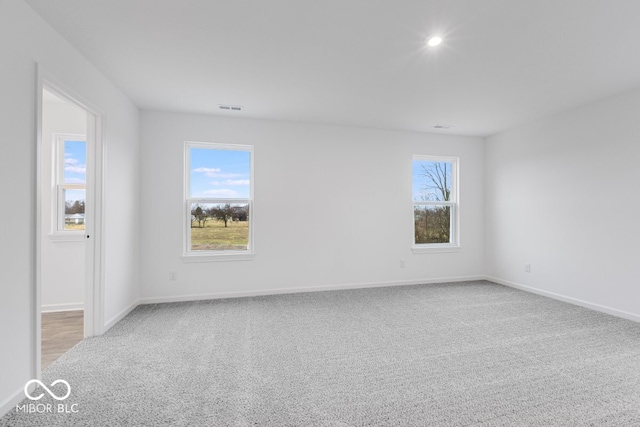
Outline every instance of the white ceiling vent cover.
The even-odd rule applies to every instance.
[[[243,106],[231,105],[227,105],[221,104],[217,106],[220,108],[218,109],[225,111],[242,112],[244,108]]]

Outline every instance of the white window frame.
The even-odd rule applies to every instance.
[[[55,133],[53,136],[53,163],[52,170],[53,174],[52,179],[51,214],[51,231],[50,235],[53,240],[58,241],[68,240],[73,241],[83,240],[86,230],[68,230],[64,228],[65,222],[65,201],[64,192],[68,189],[85,189],[85,207],[86,205],[86,190],[87,192],[86,178],[84,184],[64,184],[64,167],[65,163],[64,148],[65,141],[70,141],[85,142],[86,152],[86,163],[89,163],[89,154],[86,135],[77,134]]]
[[[231,144],[207,142],[185,141],[184,146],[184,180],[183,231],[183,253],[182,258],[183,262],[241,261],[251,260],[255,257],[254,246],[254,221],[255,211],[253,199],[254,191],[254,145]],[[190,179],[191,165],[190,152],[191,148],[243,151],[250,153],[250,183],[249,198],[226,198],[206,197],[192,198],[190,192]],[[215,204],[249,204],[249,221],[248,245],[246,250],[191,251],[191,207],[192,203]]]
[[[460,227],[459,202],[460,198],[459,191],[459,166],[460,162],[458,157],[423,155],[413,155],[411,166],[413,176],[413,161],[442,162],[446,162],[451,164],[451,181],[449,201],[413,201],[413,179],[411,182],[412,187],[411,196],[412,201],[411,208],[411,222],[412,226],[411,247],[414,254],[424,253],[445,252],[456,252],[460,250]],[[414,207],[418,205],[421,206],[450,206],[451,210],[450,229],[450,243],[427,243],[415,244],[415,220]]]

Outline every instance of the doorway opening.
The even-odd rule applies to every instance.
[[[37,170],[37,195],[36,254],[35,331],[34,378],[40,378],[41,371],[84,338],[100,334],[102,321],[100,261],[101,211],[101,162],[102,156],[101,115],[39,71]]]

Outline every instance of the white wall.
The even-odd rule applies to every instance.
[[[35,375],[33,358],[35,340],[32,334],[34,317],[33,306],[35,244],[36,156],[36,63],[41,64],[71,90],[104,112],[106,119],[106,163],[105,226],[106,254],[104,268],[106,322],[120,313],[137,300],[137,264],[138,252],[137,218],[127,213],[126,207],[136,205],[138,198],[138,110],[130,101],[21,0],[3,0],[0,4],[0,94],[0,125],[3,154],[0,158],[0,179],[3,183],[3,200],[11,200],[11,205],[23,207],[30,215],[29,222],[16,224],[16,213],[9,208],[0,210],[0,337],[0,414],[8,410],[23,396],[22,389],[25,383]]]
[[[529,287],[533,291],[549,294],[640,321],[640,289],[637,269],[640,258],[640,200],[638,196],[640,181],[640,119],[640,90],[636,90],[505,132],[487,139],[485,148],[486,264],[487,274],[506,283]],[[531,263],[531,273],[524,273],[523,263]]]
[[[299,290],[366,284],[419,282],[483,276],[483,146],[482,139],[343,127],[142,111],[141,116],[141,207],[146,213],[141,224],[141,297],[143,301],[186,299],[199,297]],[[250,262],[182,263],[183,149],[185,140],[255,145],[255,259]],[[460,156],[462,250],[458,253],[449,253],[413,255],[410,249],[412,238],[411,171],[413,154]],[[178,271],[178,281],[169,281],[169,270]],[[400,260],[406,260],[406,268],[400,268]]]
[[[55,200],[53,176],[54,170],[53,163],[55,154],[54,137],[55,133],[62,133],[86,135],[87,115],[85,111],[71,104],[62,102],[43,102],[43,109],[41,183],[42,192],[41,201],[41,272],[41,301],[42,311],[55,311],[69,309],[80,309],[84,307],[85,257],[85,245],[84,238],[78,241],[53,241],[50,235],[53,229],[52,224],[52,212],[53,208],[52,199]]]

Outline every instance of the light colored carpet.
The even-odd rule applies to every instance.
[[[77,414],[28,414],[12,412],[0,420],[0,425],[73,425],[368,426],[461,426],[640,425],[640,324],[483,281],[459,283],[341,291],[140,306],[104,336],[84,340],[42,373],[47,386],[57,379],[66,379],[73,389],[65,404],[77,404]],[[56,404],[47,394],[38,402]]]

